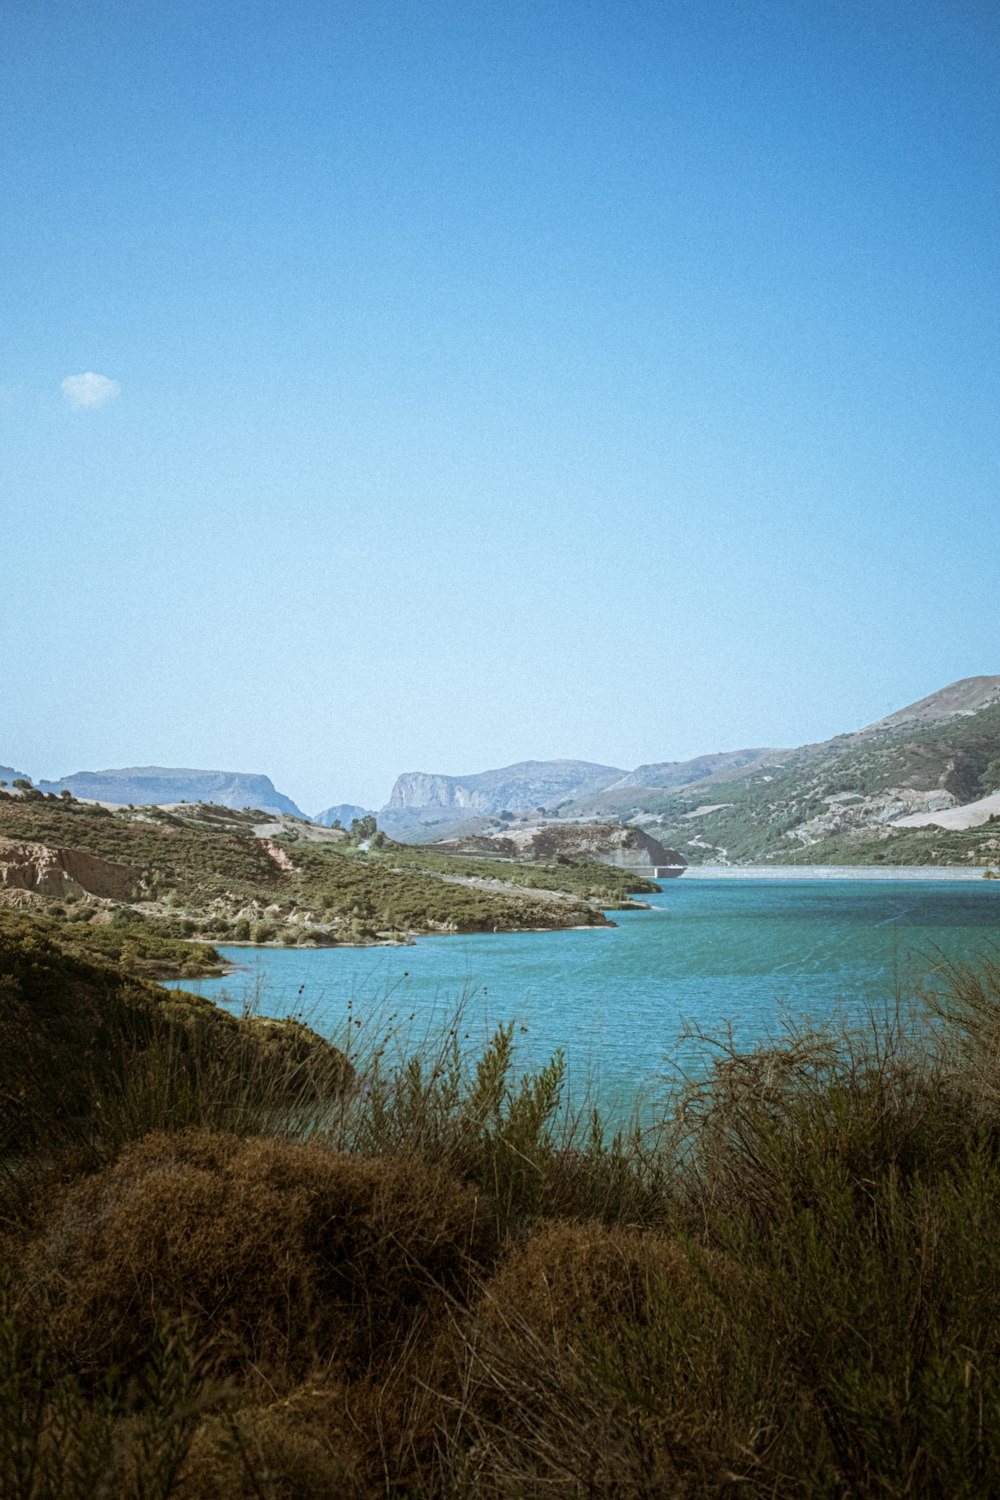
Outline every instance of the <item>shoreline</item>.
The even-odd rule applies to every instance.
[[[610,918],[603,924],[576,924],[553,927],[513,927],[500,930],[474,929],[468,932],[419,932],[403,938],[387,938],[354,942],[310,943],[289,945],[276,940],[257,943],[247,940],[212,940],[205,938],[191,938],[191,942],[213,947],[280,950],[314,952],[336,949],[357,949],[416,946],[420,939],[430,937],[488,936],[575,931],[582,932],[606,931],[617,926]],[[222,979],[234,974],[251,972],[250,966],[223,958],[220,971],[213,966],[196,974],[188,974],[161,976],[151,980],[154,984],[171,985],[182,984],[185,980]],[[641,904],[638,909],[651,910],[648,904]]]
[[[685,881],[706,880],[851,881],[933,883],[956,883],[979,882],[1000,887],[1000,881],[985,881],[984,872],[987,867],[935,866],[838,866],[700,865],[688,866],[681,878]],[[514,927],[491,933],[486,929],[476,930],[473,934],[457,932],[414,932],[403,936],[370,939],[357,942],[312,943],[289,945],[274,939],[259,943],[244,939],[214,940],[195,938],[190,941],[215,947],[257,949],[279,949],[300,948],[305,951],[319,951],[329,948],[348,948],[355,949],[415,946],[421,938],[479,935],[501,936],[513,933],[542,933],[562,931],[601,931],[618,925],[609,918],[605,924],[577,924],[553,927]],[[249,966],[223,958],[220,973],[210,969],[198,974],[159,976],[152,982],[167,985],[183,984],[185,980],[218,979],[249,970]],[[635,902],[631,909],[651,910],[649,903]],[[663,880],[660,891],[676,882]],[[601,908],[620,911],[623,907]]]
[[[689,865],[681,879],[713,879],[844,880],[953,882],[984,881],[987,866],[974,867],[921,865],[917,866],[749,865]]]

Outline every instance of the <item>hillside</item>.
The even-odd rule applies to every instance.
[[[499,862],[471,871],[468,862],[403,848],[379,835],[368,849],[353,843],[350,836],[283,815],[261,821],[261,815],[207,806],[168,810],[154,808],[118,811],[37,792],[0,794],[0,903],[72,925],[74,941],[108,956],[122,958],[138,972],[188,973],[212,967],[216,956],[204,943],[245,942],[320,945],[405,941],[420,934],[604,925],[604,908],[629,904],[629,892],[656,889],[639,876],[589,863],[512,865]]]
[[[128,955],[101,941],[110,929],[40,917],[33,913],[0,909],[0,1164],[9,1149],[25,1150],[35,1137],[46,1149],[52,1148],[52,1127],[69,1128],[77,1151],[93,1136],[89,1129],[77,1137],[74,1125],[98,1097],[106,1111],[104,1125],[112,1125],[111,1108],[123,1104],[130,1069],[146,1050],[163,1047],[175,1065],[194,1050],[202,1068],[218,1069],[213,1089],[221,1103],[220,1084],[245,1089],[248,1078],[256,1077],[276,1099],[283,1081],[305,1086],[314,1098],[345,1080],[349,1072],[342,1053],[295,1020],[237,1019],[197,995],[165,989],[137,976]],[[242,1080],[229,1071],[238,1063]]]
[[[993,865],[1000,861],[1000,805],[994,799],[1000,788],[1000,678],[968,678],[857,732],[758,763],[739,775],[724,774],[669,792],[638,791],[624,814],[663,842],[676,844],[692,862],[850,864],[953,864]]]

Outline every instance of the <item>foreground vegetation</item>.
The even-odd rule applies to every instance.
[[[776,1045],[743,1054],[724,1038],[707,1042],[705,1068],[675,1082],[659,1128],[616,1133],[565,1097],[561,1061],[520,1078],[506,1027],[478,1059],[462,1053],[460,1025],[411,1054],[392,1031],[345,1012],[342,1035],[327,1043],[300,1025],[230,1017],[67,947],[25,914],[0,914],[0,1494],[26,1500],[378,1497],[986,1496],[1000,1491],[1000,963],[953,970],[943,992],[875,1016],[860,1030],[788,1032]]]

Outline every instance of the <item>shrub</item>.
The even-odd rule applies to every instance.
[[[490,1262],[495,1248],[475,1192],[419,1162],[405,1159],[366,1161],[314,1145],[194,1131],[152,1135],[125,1150],[116,1163],[60,1194],[24,1254],[24,1285],[18,1310],[33,1323],[43,1321],[68,1370],[137,1369],[150,1359],[159,1315],[182,1316],[212,1354],[217,1369],[261,1376],[287,1388],[320,1361],[357,1373],[405,1341],[411,1318],[430,1298],[467,1298],[473,1268]]]
[[[734,1272],[721,1257],[694,1253],[666,1234],[599,1225],[554,1223],[541,1227],[504,1262],[486,1287],[468,1338],[463,1427],[456,1436],[475,1456],[475,1493],[511,1496],[545,1494],[638,1496],[687,1493],[686,1484],[719,1478],[752,1428],[723,1421],[719,1393],[726,1367],[725,1318],[710,1285],[713,1275],[731,1280]]]
[[[207,1409],[220,1403],[221,1392],[212,1392],[204,1379],[196,1352],[183,1326],[161,1330],[142,1380],[123,1390],[109,1376],[97,1384],[56,1376],[45,1340],[21,1338],[4,1296],[0,1296],[0,1494],[13,1500],[94,1500],[94,1496],[163,1497],[174,1495],[197,1427]]]
[[[339,1384],[309,1382],[281,1400],[247,1406],[239,1412],[208,1416],[195,1434],[181,1475],[181,1500],[266,1500],[298,1500],[302,1497],[334,1497],[338,1500],[367,1500],[379,1491],[366,1481],[360,1437],[348,1411],[346,1390]]]

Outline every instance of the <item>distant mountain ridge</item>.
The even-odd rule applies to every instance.
[[[331,827],[338,821],[342,827],[349,828],[352,821],[356,819],[360,820],[366,816],[372,815],[372,810],[353,804],[342,803],[333,805],[314,815],[311,821],[325,827]]]
[[[398,776],[388,802],[379,815],[379,823],[387,828],[410,823],[455,821],[503,812],[520,813],[539,810],[604,788],[627,774],[620,768],[576,760],[523,761],[505,767],[464,776],[411,772]]]
[[[378,823],[395,836],[417,840],[497,835],[505,813],[521,819],[543,808],[549,824],[617,819],[641,828],[694,863],[805,862],[830,863],[1000,863],[1000,831],[989,823],[1000,811],[1000,675],[963,679],[856,731],[795,748],[750,748],[699,756],[687,761],[647,763],[630,772],[586,762],[527,762],[465,777],[412,773],[399,777]]]
[[[685,761],[658,763],[639,766],[606,789],[611,793],[633,787],[663,788],[690,784],[724,772],[740,770],[783,752],[772,749],[747,749],[706,755]]]
[[[277,790],[268,776],[262,774],[149,766],[76,773],[56,781],[39,781],[36,786],[43,792],[69,791],[76,798],[126,805],[137,805],[202,801],[237,810],[250,806],[269,813],[284,813],[299,817],[306,817],[293,801]]]

